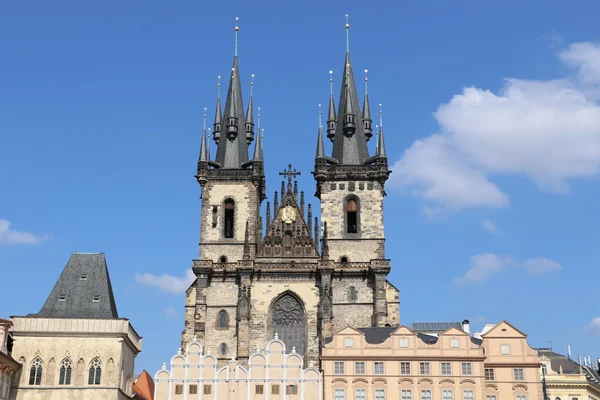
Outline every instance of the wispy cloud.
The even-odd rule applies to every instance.
[[[488,218],[483,221],[483,228],[488,232],[494,235],[502,235],[502,231],[501,230],[491,219]]]
[[[5,219],[0,219],[0,244],[13,245],[23,244],[24,245],[35,245],[39,244],[43,241],[51,239],[51,235],[38,235],[28,232],[20,231],[11,229],[11,222]]]
[[[526,271],[529,276],[535,276],[560,270],[563,267],[555,261],[542,257],[527,260],[520,263],[508,256],[491,253],[476,254],[470,258],[471,268],[462,276],[455,279],[453,283],[460,284],[476,284],[485,282],[494,275],[512,268],[520,268]]]
[[[592,319],[592,320],[586,327],[586,329],[590,331],[594,334],[600,336],[600,317],[596,317]]]
[[[177,312],[174,308],[170,307],[164,307],[164,315],[165,319],[171,319],[177,317]]]
[[[440,132],[414,142],[394,165],[390,183],[391,187],[411,194],[423,200],[427,216],[451,213],[465,208],[484,207],[499,208],[509,205],[509,196],[491,179],[499,175],[516,175],[528,177],[540,190],[553,193],[568,193],[570,180],[597,177],[600,171],[600,43],[574,43],[558,54],[558,60],[573,69],[574,73],[560,79],[540,80],[506,79],[504,88],[496,93],[482,88],[468,87],[438,108],[434,115],[440,128]]]
[[[134,276],[134,280],[138,283],[150,287],[155,287],[165,292],[176,294],[182,294],[186,291],[196,278],[191,269],[185,270],[184,277],[176,277],[169,274],[155,275],[149,273],[137,274]]]

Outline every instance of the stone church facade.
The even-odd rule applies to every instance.
[[[386,279],[391,267],[390,260],[386,259],[383,218],[384,185],[389,175],[382,125],[375,136],[376,150],[370,155],[368,142],[374,135],[368,97],[366,92],[361,111],[349,51],[346,52],[340,96],[337,105],[331,92],[325,129],[319,125],[313,173],[316,184],[316,196],[320,203],[321,221],[313,217],[311,204],[306,205],[304,192],[299,192],[295,177],[298,173],[289,166],[282,173],[281,189],[267,202],[265,216],[261,215],[261,206],[266,199],[266,183],[259,113],[255,130],[252,94],[248,99],[244,113],[238,58],[235,54],[224,107],[218,95],[212,137],[216,144],[216,153],[213,158],[205,124],[202,135],[196,178],[201,187],[201,227],[198,259],[192,261],[192,269],[197,278],[186,292],[185,326],[182,335],[183,348],[196,337],[200,344],[218,358],[219,365],[234,357],[244,362],[277,335],[289,350],[293,349],[308,363],[318,366],[322,342],[344,327],[399,327],[399,291]],[[325,155],[325,139],[332,141],[332,155]]]

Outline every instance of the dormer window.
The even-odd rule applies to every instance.
[[[450,339],[450,347],[453,348],[459,348],[459,340],[455,338],[451,338],[453,339]]]
[[[63,302],[66,301],[67,296],[64,294],[60,294],[58,298],[58,302],[59,301]]]
[[[354,347],[354,343],[353,338],[348,337],[344,339],[344,347],[346,348],[350,348]]]
[[[92,301],[96,303],[99,302],[100,302],[100,296],[98,295],[94,295],[92,299]]]
[[[82,281],[87,281],[88,277],[87,274],[82,274],[81,276],[80,274],[79,280]]]

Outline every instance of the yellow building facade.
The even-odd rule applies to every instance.
[[[537,352],[528,345],[525,334],[503,320],[479,339],[474,337],[462,330],[454,327],[436,336],[415,332],[406,327],[392,328],[371,328],[359,329],[347,328],[334,335],[330,342],[325,344],[322,353],[324,398],[335,400],[386,400],[390,399],[411,400],[543,400]]]
[[[541,366],[541,372],[545,379],[548,400],[600,400],[600,377],[599,372],[600,366],[596,364],[596,368],[579,364],[565,355],[556,353],[549,349],[538,349]]]

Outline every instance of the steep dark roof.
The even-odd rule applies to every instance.
[[[562,372],[565,374],[579,374],[579,364],[566,356],[552,351],[547,349],[538,349],[538,355],[548,357],[551,361],[551,369],[556,372],[560,372],[560,368],[562,367]]]
[[[372,344],[378,344],[384,342],[398,327],[370,327],[368,328],[357,328],[357,330],[361,332],[365,335],[365,339],[367,343]]]
[[[461,322],[416,322],[411,324],[411,330],[415,332],[444,332],[449,329],[453,327],[462,330],[462,326]]]
[[[79,253],[75,252],[71,256],[48,298],[39,313],[34,316],[50,318],[90,318],[117,319],[118,315],[104,253]]]

